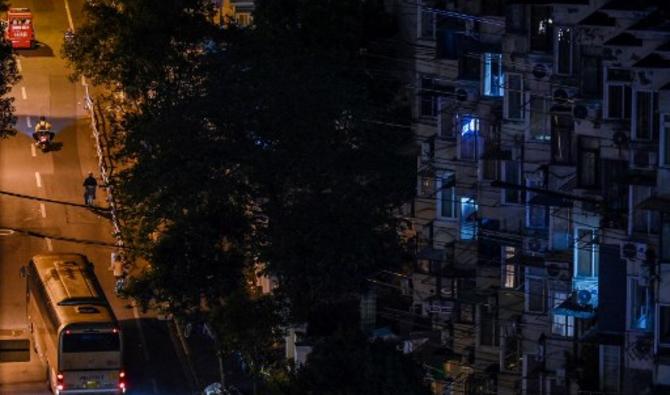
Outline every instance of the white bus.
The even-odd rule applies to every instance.
[[[48,385],[55,394],[121,394],[126,392],[126,379],[123,367],[123,342],[117,321],[93,272],[93,266],[84,255],[77,254],[49,254],[34,256],[24,271],[27,278],[27,313],[35,351],[46,364]]]

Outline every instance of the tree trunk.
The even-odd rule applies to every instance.
[[[219,366],[220,382],[223,389],[227,388],[226,387],[225,377],[224,360],[224,354],[220,349],[217,353],[218,360]]]

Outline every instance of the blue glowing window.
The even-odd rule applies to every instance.
[[[488,96],[500,97],[504,95],[504,74],[503,69],[502,54],[490,53],[485,53],[484,55],[482,77],[482,87],[483,95]]]
[[[476,239],[477,229],[477,216],[478,206],[476,202],[473,198],[465,197],[461,197],[460,200],[460,236],[461,240],[472,240]]]

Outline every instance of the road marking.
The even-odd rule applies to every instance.
[[[34,144],[30,144],[31,148],[31,151],[32,157],[36,157],[36,149]]]
[[[14,230],[8,229],[0,229],[0,236],[8,236],[14,234]]]
[[[158,387],[157,382],[155,378],[152,378],[151,381],[153,389],[153,393],[155,394],[158,394]]]
[[[74,26],[72,17],[69,5],[68,0],[64,0],[66,13],[67,15],[69,25],[70,29],[74,32]]]
[[[40,211],[43,218],[46,218],[46,209],[44,203],[40,203]]]
[[[28,128],[32,128],[32,120],[30,116],[27,116],[26,119],[26,123]]]
[[[82,74],[81,79],[81,85],[83,86],[87,86],[86,80],[84,76]]]
[[[26,88],[22,86],[21,88],[21,92],[22,98],[23,100],[27,100],[27,95]]]
[[[136,304],[133,301],[133,314],[135,318],[135,322],[139,333],[140,340],[142,347],[145,359],[148,362],[150,359],[150,357],[143,329],[141,325],[139,311]]]
[[[52,242],[50,238],[45,238],[45,239],[47,246],[48,251],[53,251],[53,249]]]
[[[41,188],[42,186],[42,182],[41,177],[39,172],[35,172],[36,183],[38,188]]]
[[[22,67],[21,60],[17,58],[16,61],[17,70],[20,74],[22,71]]]

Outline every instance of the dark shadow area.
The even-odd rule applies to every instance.
[[[8,340],[0,340],[0,363],[9,362],[26,362],[30,361],[30,341],[27,339],[12,339]]]
[[[61,150],[63,146],[63,143],[61,142],[51,142],[48,147],[44,150],[41,151],[46,154],[47,153]]]
[[[18,55],[29,58],[32,57],[54,57],[55,55],[53,49],[46,44],[41,42],[36,42],[34,48],[28,49],[15,49],[15,53]]]

